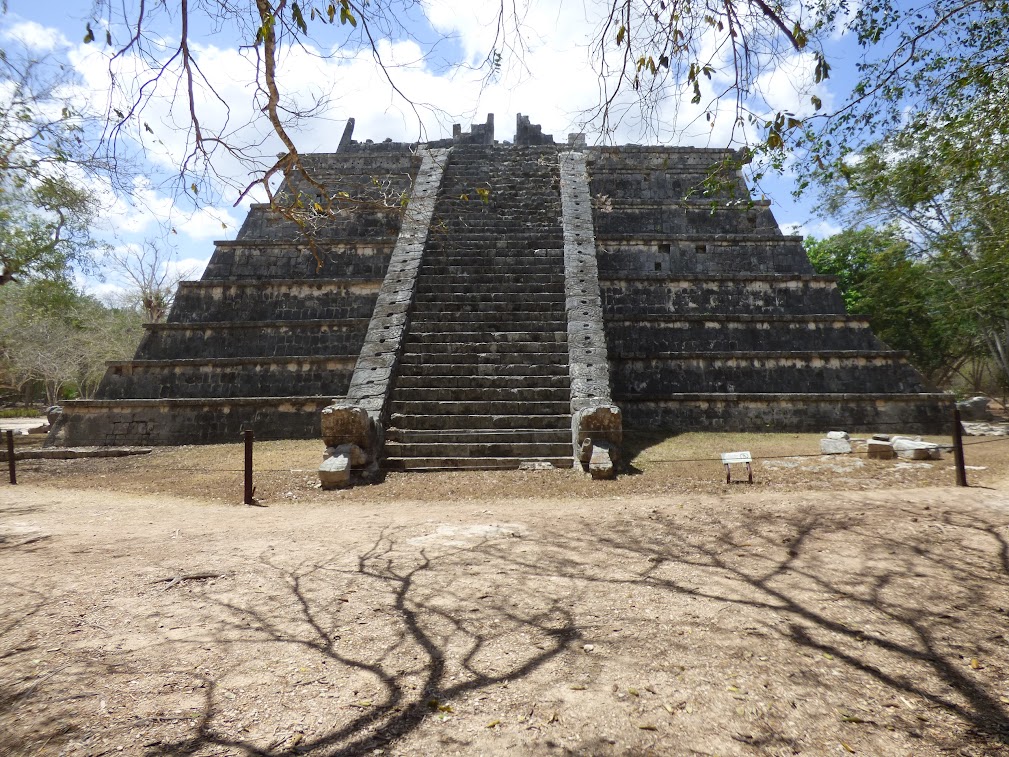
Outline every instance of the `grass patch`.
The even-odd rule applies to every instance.
[[[0,419],[5,418],[34,418],[43,416],[44,412],[36,408],[18,408],[0,408]]]

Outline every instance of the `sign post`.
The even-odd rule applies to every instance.
[[[752,457],[750,451],[740,451],[738,452],[721,453],[721,460],[725,468],[726,480],[726,484],[731,483],[731,477],[730,464],[746,464],[748,483],[753,484],[752,464]]]

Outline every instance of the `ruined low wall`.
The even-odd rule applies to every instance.
[[[338,244],[319,244],[315,251],[323,261],[321,267],[312,250],[307,245],[288,242],[267,243],[218,242],[216,251],[204,274],[204,280],[333,278],[348,279],[381,279],[385,274],[395,241],[391,238],[384,242],[377,240],[351,240]]]
[[[901,353],[816,353],[766,352],[710,353],[698,352],[665,357],[655,356],[649,359],[619,359],[612,361],[612,382],[617,400],[657,397],[686,392],[754,393],[768,390],[799,395],[815,392],[832,393],[854,393],[915,392],[924,390],[919,375],[904,361]]]
[[[181,282],[168,321],[190,323],[230,321],[323,320],[357,318],[370,318],[381,286],[381,279],[354,282],[325,280],[310,283],[303,280],[258,280]]]
[[[765,274],[813,274],[814,270],[809,262],[799,237],[724,237],[717,238],[685,238],[608,240],[598,254],[600,275],[615,277],[648,273],[674,272],[678,274],[701,274],[709,276],[735,274],[751,276]]]
[[[951,427],[952,395],[940,394],[773,394],[704,395],[690,394],[682,397],[670,396],[657,401],[622,401],[620,405],[628,428],[671,431],[760,432],[824,432],[832,429],[863,433],[946,434]]]
[[[347,391],[356,356],[347,357],[237,358],[208,360],[136,361],[110,364],[99,388],[99,397],[110,400],[127,398],[154,399],[165,397],[213,398],[265,397],[323,395],[334,397],[343,395]]]
[[[647,317],[620,319],[612,318],[605,321],[610,358],[643,357],[667,352],[783,351],[817,351],[826,343],[834,350],[880,350],[885,347],[872,333],[867,319],[841,316],[728,316],[686,316]]]
[[[169,360],[181,355],[193,358],[292,357],[296,356],[357,355],[363,342],[368,323],[366,318],[326,321],[225,322],[193,324],[147,324],[148,333],[138,353],[145,359]]]
[[[320,431],[320,411],[332,400],[328,397],[308,398],[277,398],[138,400],[123,402],[103,400],[65,402],[63,418],[54,430],[59,437],[56,441],[52,435],[47,443],[62,446],[99,445],[104,446],[148,446],[236,442],[241,440],[243,429],[252,428],[257,440],[318,438]]]
[[[693,313],[752,314],[804,314],[844,313],[844,306],[834,278],[822,276],[738,276],[717,278],[663,274],[643,274],[639,276],[625,276],[618,279],[601,277],[600,286],[604,311],[607,317],[651,315],[679,315]]]

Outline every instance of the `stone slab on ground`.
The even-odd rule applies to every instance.
[[[835,454],[847,454],[852,452],[852,447],[850,441],[845,438],[825,438],[820,440],[820,445],[821,453],[830,455]]]

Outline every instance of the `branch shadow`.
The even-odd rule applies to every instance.
[[[482,553],[487,543],[431,554],[428,549],[400,550],[395,535],[384,532],[367,551],[358,556],[353,569],[329,562],[286,569],[267,557],[261,559],[267,569],[284,578],[288,593],[283,602],[297,617],[279,618],[267,607],[223,601],[217,604],[229,620],[219,631],[221,641],[275,645],[293,644],[322,658],[333,670],[362,675],[379,688],[379,695],[361,705],[357,714],[345,722],[313,737],[266,745],[226,735],[215,726],[221,706],[213,684],[205,687],[203,711],[194,733],[180,740],[148,745],[148,755],[185,755],[211,746],[239,749],[250,755],[268,756],[321,751],[328,755],[359,755],[407,736],[432,717],[452,710],[448,702],[462,695],[521,680],[569,648],[581,635],[569,611],[554,599],[533,607],[510,607],[507,598],[483,596],[481,617],[475,618],[470,606],[476,598],[437,583],[425,584],[441,565]],[[340,601],[320,601],[320,593],[334,597],[354,582],[369,587],[370,599],[385,598],[377,610],[385,617],[372,621],[394,629],[376,649],[357,648],[343,639],[340,629],[347,605]],[[499,659],[492,662],[487,650],[516,633],[534,636],[541,641],[513,664],[501,666]]]

